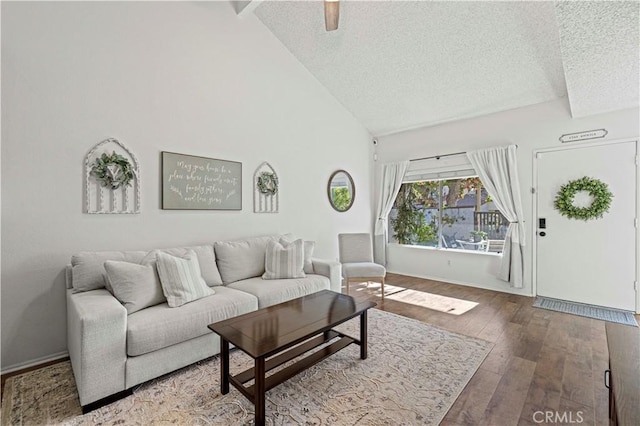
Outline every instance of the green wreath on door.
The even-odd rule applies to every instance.
[[[562,186],[557,194],[554,202],[554,206],[563,215],[571,219],[586,220],[601,218],[610,208],[613,196],[607,184],[597,179],[590,178],[586,176],[576,180],[573,180]],[[578,191],[586,191],[593,197],[593,201],[589,207],[579,207],[574,205],[574,197]]]

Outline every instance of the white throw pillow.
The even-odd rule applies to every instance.
[[[110,261],[105,261],[104,265],[107,275],[108,284],[112,293],[124,306],[129,315],[142,309],[162,303],[166,301],[156,270],[155,265],[144,265],[122,261]]]
[[[300,239],[290,242],[284,239],[280,239],[280,241],[270,241],[267,243],[265,259],[265,272],[262,277],[266,280],[272,279],[303,278],[306,276],[304,270],[304,242]]]
[[[192,250],[188,250],[184,257],[177,257],[161,252],[156,252],[158,274],[164,294],[170,307],[176,307],[216,293],[208,286],[201,275],[200,267],[196,253]]]

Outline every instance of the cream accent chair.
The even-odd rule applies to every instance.
[[[372,239],[369,233],[347,233],[338,235],[339,245],[339,259],[342,266],[342,275],[345,281],[346,293],[349,294],[349,286],[350,282],[380,282],[381,286],[382,298],[384,298],[384,280],[386,275],[386,271],[385,267],[374,262],[373,257],[373,252]]]

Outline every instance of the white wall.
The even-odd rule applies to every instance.
[[[572,120],[566,99],[559,100],[480,117],[378,138],[377,152],[376,179],[379,179],[381,163],[471,150],[486,147],[511,144],[518,144],[518,166],[527,235],[525,251],[525,285],[523,289],[511,289],[508,284],[494,277],[493,273],[497,268],[499,260],[498,255],[469,253],[459,251],[430,249],[390,244],[388,251],[388,269],[392,272],[526,295],[532,295],[532,239],[534,235],[532,182],[533,150],[563,146],[558,139],[562,134],[604,128],[609,132],[605,140],[614,140],[626,138],[637,138],[640,133],[640,112],[637,108]]]
[[[317,257],[337,258],[337,232],[371,230],[371,141],[369,133],[331,96],[254,16],[239,20],[229,2],[68,2],[2,2],[2,314],[2,371],[66,352],[64,269],[74,251],[144,249],[211,242],[220,239],[289,231],[306,239],[317,240]],[[164,211],[160,209],[160,152],[164,150],[238,161],[243,163],[243,210],[239,212],[205,211]],[[108,137],[118,137],[139,157],[142,177],[142,207],[140,215],[89,215],[83,213],[83,158],[93,145]],[[280,214],[252,214],[252,173],[262,161],[269,161],[279,174],[281,185]],[[326,199],[327,178],[340,167],[352,173],[358,191],[354,206],[348,213],[336,213]]]

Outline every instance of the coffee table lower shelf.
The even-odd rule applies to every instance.
[[[264,361],[264,370],[265,374],[270,371],[291,360],[337,337],[341,337],[337,341],[277,372],[270,376],[265,378],[264,383],[264,390],[265,392],[273,388],[325,359],[343,349],[352,343],[361,344],[358,340],[332,330],[323,335],[321,335],[274,357],[268,360]],[[229,376],[228,381],[242,393],[247,398],[252,401],[255,399],[255,395],[256,383],[247,387],[243,384],[255,379],[256,368],[252,367],[234,376]]]
[[[255,409],[255,426],[263,425],[265,421],[265,392],[273,388],[352,344],[360,345],[360,358],[365,360],[367,356],[365,335],[364,342],[333,330],[328,330],[318,336],[279,354],[267,360],[263,357],[254,358],[254,367],[232,376],[229,372],[229,342],[221,337],[221,394],[228,394],[230,383],[248,399],[254,403]],[[267,377],[266,373],[336,338],[340,338],[334,342]],[[254,379],[254,384],[248,386],[244,384]],[[360,330],[366,332],[366,327]]]

